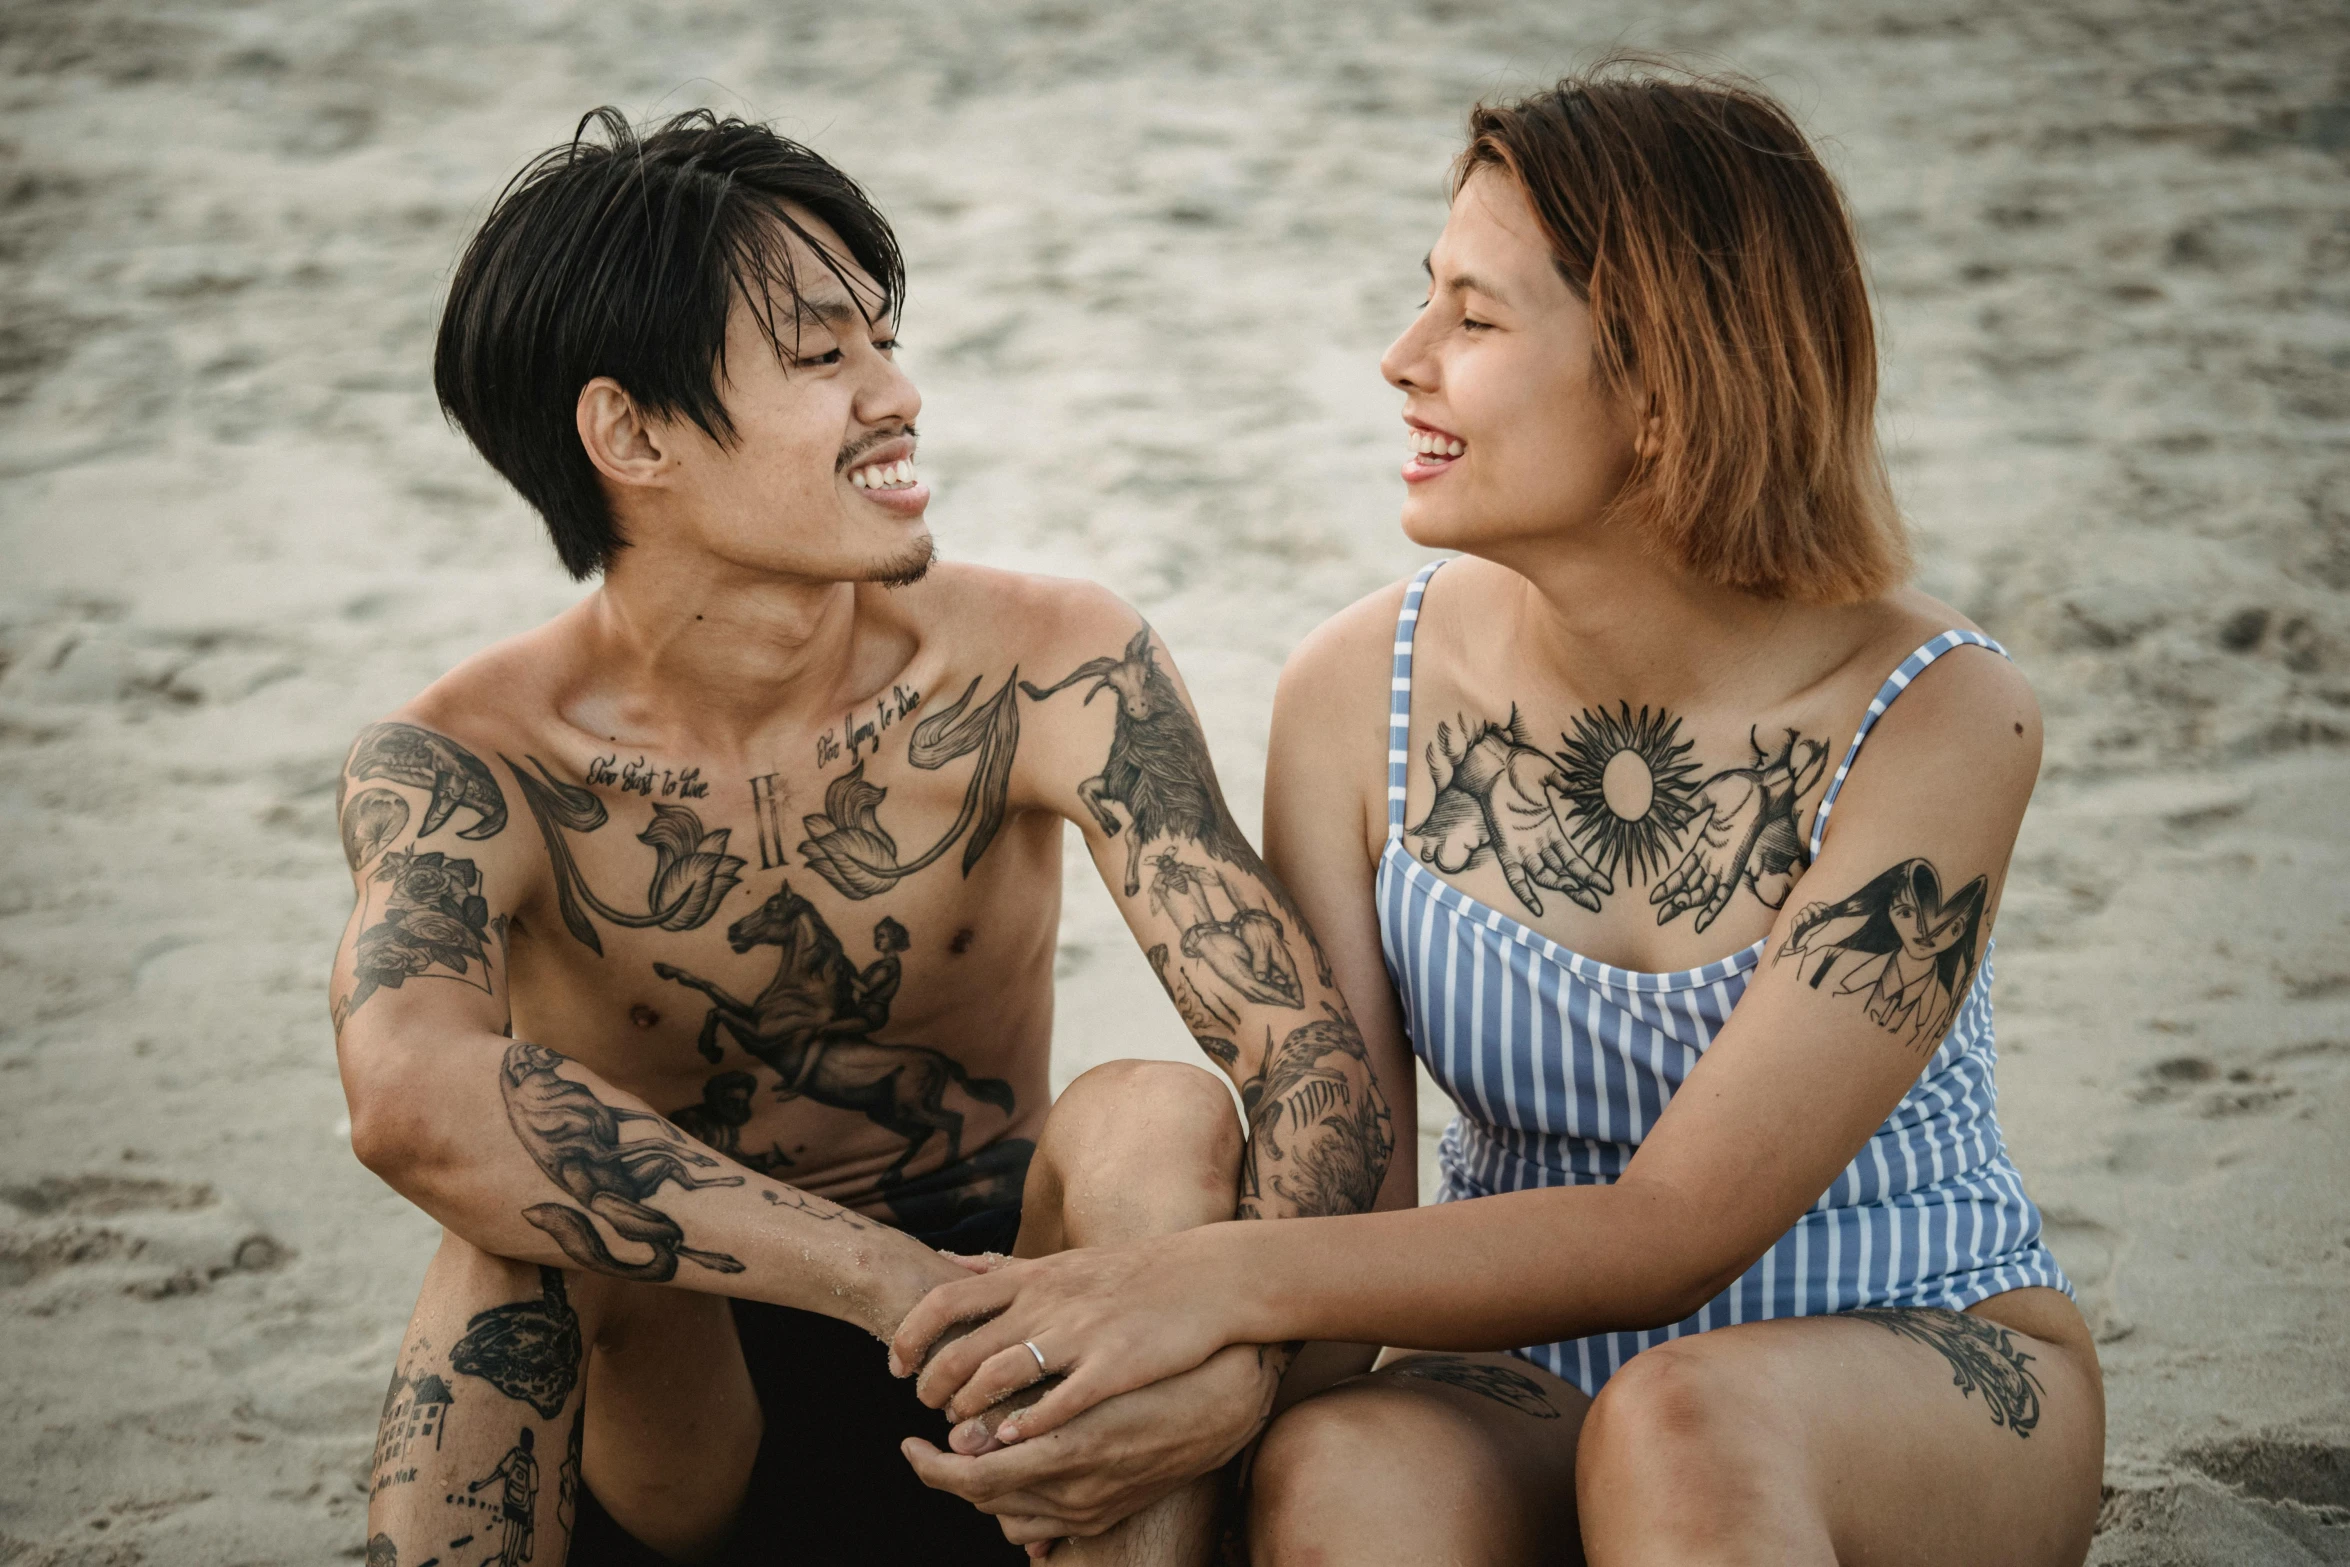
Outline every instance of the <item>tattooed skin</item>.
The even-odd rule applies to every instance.
[[[1296,1217],[1367,1211],[1375,1200],[1393,1147],[1392,1121],[1384,1098],[1368,1069],[1367,1051],[1354,1025],[1325,1003],[1326,1018],[1300,1026],[1276,1049],[1269,1044],[1265,1072],[1242,1089],[1252,1134],[1242,1174],[1241,1217],[1263,1217],[1266,1191],[1283,1200]]]
[[[669,1122],[710,1149],[762,1174],[773,1174],[795,1163],[776,1143],[763,1152],[742,1147],[741,1133],[755,1115],[753,1102],[759,1080],[749,1072],[730,1071],[717,1074],[704,1083],[702,1103],[667,1112]]]
[[[527,1425],[520,1429],[516,1445],[508,1451],[492,1471],[467,1485],[468,1496],[499,1486],[496,1503],[500,1535],[498,1553],[484,1563],[484,1567],[520,1567],[531,1559],[534,1543],[536,1503],[539,1491],[539,1466],[534,1453],[534,1433]]]
[[[1799,973],[1816,990],[1835,975],[1834,995],[1860,995],[1869,1018],[1916,1049],[1931,1052],[1944,1039],[1973,979],[1987,898],[1988,880],[1980,875],[1945,898],[1937,868],[1920,857],[1894,866],[1839,903],[1814,903],[1800,911],[1774,961],[1797,960]]]
[[[494,1307],[479,1313],[468,1322],[466,1334],[451,1350],[450,1364],[454,1372],[483,1379],[506,1397],[527,1404],[548,1420],[559,1415],[575,1387],[585,1352],[578,1318],[570,1304],[562,1269],[540,1266],[541,1298]]]
[[[1152,909],[1170,917],[1183,932],[1180,944],[1183,955],[1201,961],[1226,988],[1245,1000],[1295,1009],[1304,1007],[1304,995],[1282,922],[1269,911],[1245,903],[1220,873],[1183,862],[1172,848],[1152,860]],[[1218,918],[1217,898],[1225,904],[1224,917]]]
[[[731,829],[705,830],[697,813],[682,805],[654,802],[652,821],[637,839],[653,849],[655,857],[644,914],[622,910],[602,899],[588,886],[572,854],[565,832],[586,833],[601,829],[609,819],[604,805],[591,791],[555,778],[535,756],[526,758],[539,775],[535,778],[509,757],[500,756],[514,774],[545,842],[561,917],[572,936],[600,955],[604,949],[589,912],[618,927],[686,931],[706,924],[738,881],[746,861],[727,852]]]
[[[729,926],[728,943],[740,954],[767,945],[779,951],[777,972],[760,995],[745,1003],[714,983],[665,962],[653,966],[658,977],[700,992],[712,1002],[697,1043],[706,1060],[720,1061],[719,1033],[779,1075],[778,1097],[804,1097],[831,1108],[862,1112],[872,1123],[907,1139],[904,1150],[880,1179],[885,1187],[903,1178],[907,1165],[937,1132],[946,1134],[948,1163],[960,1160],[965,1113],[946,1102],[950,1089],[1011,1115],[1015,1092],[1006,1080],[972,1076],[956,1059],[924,1046],[878,1043],[868,1036],[886,1024],[900,976],[899,954],[910,941],[904,927],[891,918],[877,922],[873,939],[881,957],[863,970],[857,969],[818,910],[786,882],[761,907]]]
[[[403,832],[410,819],[410,808],[403,798],[389,789],[367,789],[352,797],[341,811],[339,826],[347,863],[355,874]]]
[[[685,1245],[682,1227],[648,1203],[665,1183],[687,1190],[743,1185],[742,1176],[698,1177],[693,1169],[716,1167],[716,1158],[693,1151],[690,1141],[657,1115],[603,1103],[586,1087],[558,1075],[562,1058],[538,1045],[516,1040],[507,1048],[499,1081],[510,1125],[541,1170],[579,1206],[543,1202],[523,1209],[523,1218],[549,1235],[581,1267],[637,1281],[664,1283],[675,1276],[681,1258],[716,1272],[739,1273],[745,1268],[738,1258]],[[648,1247],[651,1257],[631,1263],[614,1255],[589,1215],[601,1217],[623,1239]],[[653,1136],[623,1143],[622,1128],[630,1123],[644,1123]]]
[[[1766,750],[1750,732],[1751,765],[1718,771],[1700,783],[1676,714],[1619,704],[1618,712],[1584,709],[1555,756],[1537,747],[1514,707],[1506,723],[1462,720],[1458,740],[1450,723],[1441,723],[1424,755],[1435,789],[1428,811],[1405,833],[1421,842],[1420,858],[1446,876],[1463,874],[1491,857],[1519,902],[1537,916],[1544,911],[1541,890],[1555,891],[1594,914],[1617,889],[1617,877],[1648,883],[1660,926],[1692,911],[1694,931],[1706,931],[1741,887],[1775,910],[1808,862],[1799,823],[1801,800],[1824,775],[1828,746],[1789,729],[1777,750]]]
[[[1147,844],[1164,837],[1189,841],[1214,858],[1240,866],[1255,862],[1255,854],[1225,810],[1217,790],[1205,742],[1170,677],[1156,665],[1147,624],[1135,633],[1120,658],[1093,658],[1048,688],[1021,682],[1021,688],[1032,700],[1043,701],[1072,686],[1090,680],[1084,702],[1107,690],[1115,696],[1115,728],[1109,754],[1100,772],[1078,784],[1078,795],[1107,837],[1128,833],[1125,894],[1139,894],[1141,857]]]
[[[462,806],[478,818],[456,835],[476,842],[496,836],[505,826],[507,809],[503,794],[486,764],[457,742],[416,726],[395,722],[373,725],[358,738],[346,770],[352,779],[384,779],[429,792],[430,800],[417,834],[422,839],[440,830]]]
[[[359,934],[354,947],[355,985],[336,1010],[336,1028],[380,989],[401,989],[409,978],[456,978],[488,991],[491,982],[486,943],[493,930],[476,862],[431,851],[397,850],[384,854],[367,890],[384,889],[382,917]]]
[[[2042,1383],[2027,1367],[2034,1357],[2016,1349],[2014,1334],[1995,1323],[1961,1312],[1938,1308],[1883,1309],[1867,1308],[1845,1313],[1932,1348],[1950,1364],[1953,1384],[1965,1397],[1981,1392],[1994,1424],[2027,1440],[2040,1419]]]
[[[1462,1389],[1537,1419],[1559,1419],[1562,1414],[1533,1377],[1509,1368],[1447,1355],[1416,1355],[1385,1368],[1379,1374],[1428,1381]]]
[[[932,771],[975,751],[979,755],[958,816],[937,842],[910,861],[899,862],[895,841],[879,822],[877,813],[888,791],[864,780],[862,759],[826,788],[824,812],[802,818],[807,837],[797,848],[804,860],[838,891],[855,900],[874,896],[933,863],[969,831],[960,865],[965,878],[991,844],[1004,819],[1019,730],[1016,666],[999,692],[975,708],[970,705],[981,681],[977,676],[955,702],[914,726],[907,757],[913,767]]]

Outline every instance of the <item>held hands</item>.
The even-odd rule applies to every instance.
[[[947,1282],[932,1290],[907,1314],[890,1345],[890,1370],[901,1377],[919,1369],[917,1396],[958,1423],[950,1441],[963,1454],[989,1445],[977,1418],[999,1402],[1052,1376],[1060,1379],[1033,1406],[1011,1414],[992,1434],[1006,1446],[1053,1431],[1104,1400],[1189,1372],[1229,1343],[1214,1304],[1231,1296],[1202,1277],[1198,1244],[1221,1225],[1146,1241],[1003,1262],[974,1277]],[[969,1330],[951,1338],[950,1330],[969,1324]]]
[[[908,1438],[900,1448],[924,1484],[960,1497],[997,1520],[1006,1539],[1041,1557],[1061,1538],[1096,1536],[1233,1458],[1258,1433],[1270,1412],[1279,1373],[1253,1345],[1236,1345],[1217,1352],[1198,1368],[1102,1403],[1052,1433],[986,1453],[945,1452],[918,1438]]]

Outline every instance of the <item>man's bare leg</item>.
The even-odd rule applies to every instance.
[[[1178,1231],[1233,1217],[1243,1143],[1238,1115],[1223,1081],[1203,1069],[1170,1062],[1119,1061],[1086,1072],[1057,1099],[1039,1141],[1025,1187],[1018,1254],[1032,1257],[1074,1247],[1110,1244]],[[1098,1536],[1061,1544],[1051,1560],[1077,1567],[1197,1567],[1210,1561],[1218,1538],[1218,1477],[1209,1474]]]
[[[725,1299],[510,1261],[447,1234],[426,1275],[383,1409],[371,1485],[367,1567],[415,1567],[434,1558],[449,1567],[562,1567],[569,1549],[584,1472],[615,1522],[672,1559],[693,1562],[722,1545],[739,1509],[763,1427]]]

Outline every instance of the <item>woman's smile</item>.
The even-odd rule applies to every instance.
[[[1458,437],[1432,426],[1407,419],[1411,454],[1401,473],[1408,484],[1425,482],[1448,470],[1465,454],[1466,443]]]

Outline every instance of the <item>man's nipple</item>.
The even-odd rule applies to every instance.
[[[649,1006],[639,1003],[632,1006],[629,1013],[630,1021],[639,1029],[649,1029],[660,1023],[660,1014]]]

